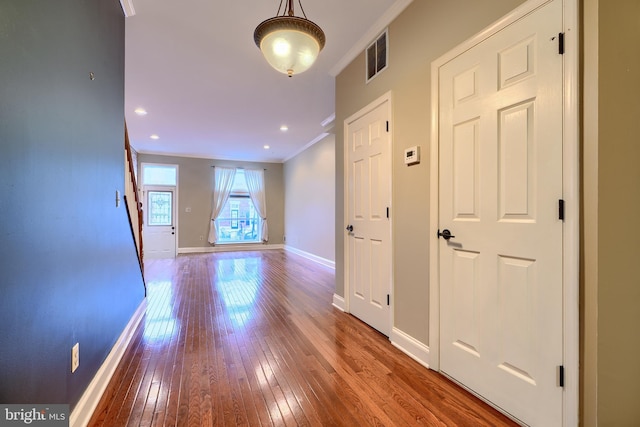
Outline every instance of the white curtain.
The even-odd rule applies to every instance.
[[[219,217],[222,210],[229,197],[233,186],[236,169],[215,166],[215,176],[213,197],[210,229],[208,239],[209,243],[214,244],[218,241],[218,235],[216,219]]]
[[[262,219],[262,228],[261,239],[264,243],[268,241],[268,229],[266,213],[266,202],[264,178],[264,170],[253,170],[247,169],[244,171],[247,187],[250,193],[250,197],[257,212]]]

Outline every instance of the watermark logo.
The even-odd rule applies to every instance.
[[[44,405],[28,405],[14,404],[6,405],[0,404],[0,427],[30,426],[45,427],[69,427],[69,405],[60,404]]]

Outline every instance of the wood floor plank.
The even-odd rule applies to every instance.
[[[173,260],[149,260],[144,264],[148,292],[147,311],[89,424],[93,427],[154,426],[457,426],[516,426],[512,421],[438,373],[428,370],[393,346],[388,339],[355,318],[331,306],[336,279],[333,270],[282,250],[181,255]]]

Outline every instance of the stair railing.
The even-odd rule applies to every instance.
[[[125,193],[124,198],[134,241],[136,246],[140,268],[144,281],[144,270],[143,231],[143,215],[142,204],[140,200],[132,155],[132,150],[129,139],[127,126],[125,122],[125,144],[126,162],[129,168],[125,173],[129,175],[130,188],[125,189]],[[129,203],[127,194],[133,193],[134,203]],[[145,286],[145,295],[146,293],[146,284]]]

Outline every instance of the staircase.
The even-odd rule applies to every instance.
[[[134,168],[134,163],[132,157],[132,151],[129,140],[127,127],[125,122],[125,192],[124,199],[127,210],[133,238],[136,246],[141,273],[144,281],[143,241],[142,236],[143,217],[142,204],[139,198],[139,195]],[[146,283],[145,285],[145,297],[146,295]]]

